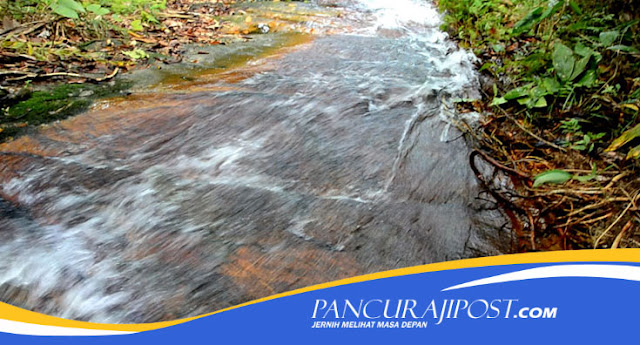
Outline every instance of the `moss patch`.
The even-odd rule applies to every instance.
[[[120,94],[131,86],[130,82],[121,81],[102,84],[69,84],[55,85],[33,92],[25,99],[4,109],[0,118],[0,142],[23,133],[28,129],[34,126],[66,118],[84,111],[97,99]]]

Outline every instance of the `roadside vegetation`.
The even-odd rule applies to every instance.
[[[480,59],[479,68],[482,74],[483,101],[458,104],[461,111],[477,111],[487,115],[481,128],[468,131],[475,136],[478,148],[471,160],[474,169],[511,218],[518,239],[514,244],[518,251],[582,248],[640,247],[639,217],[640,185],[639,167],[640,147],[640,18],[637,11],[640,1],[604,0],[440,0],[438,5],[445,15],[445,29],[464,47],[473,50]],[[476,166],[480,158],[494,166],[497,171],[511,177],[508,183],[482,173]]]

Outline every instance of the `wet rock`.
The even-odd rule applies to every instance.
[[[51,126],[2,147],[6,151],[22,152],[28,155],[0,167],[1,190],[19,203],[34,220],[8,212],[0,221],[6,230],[0,242],[0,262],[33,274],[22,277],[29,285],[50,284],[42,296],[29,296],[12,286],[5,295],[17,301],[29,301],[32,308],[66,317],[105,322],[149,322],[197,315],[284,291],[361,274],[466,257],[498,254],[508,249],[509,236],[500,213],[476,198],[481,191],[467,162],[470,149],[463,140],[445,140],[459,135],[445,121],[444,102],[476,91],[472,59],[443,38],[437,23],[408,21],[393,8],[367,12],[365,33],[318,37],[304,46],[233,71],[218,72],[213,79],[185,81],[180,92],[135,95]],[[389,15],[397,25],[393,38],[376,30],[380,24],[375,15]],[[427,3],[416,2],[426,14],[431,13]],[[276,35],[261,35],[254,39],[266,42]],[[363,2],[349,11],[362,11]]]
[[[28,303],[30,299],[31,295],[27,286],[23,286],[17,285],[10,283],[2,283],[0,286],[0,301],[11,304],[15,306],[22,307],[28,307]]]

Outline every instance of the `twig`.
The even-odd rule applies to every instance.
[[[38,29],[40,27],[46,24],[46,22],[44,21],[34,21],[36,22],[31,22],[22,24],[16,27],[9,29],[0,32],[0,37],[2,37],[14,31],[31,26],[33,26],[31,28],[26,30],[25,33],[29,33],[34,31]]]
[[[572,212],[567,215],[567,217],[570,217],[591,209],[598,208],[609,203],[615,202],[619,202],[630,201],[630,199],[628,198],[622,197],[619,197],[615,198],[607,199],[595,204],[591,204]]]
[[[622,237],[632,225],[633,223],[630,219],[623,228],[621,232],[617,235],[612,245],[611,249],[615,249],[618,248],[620,242]]]
[[[37,58],[34,57],[30,55],[25,54],[21,54],[6,52],[0,52],[0,55],[3,56],[11,58],[20,58],[29,60],[34,61],[38,61]]]
[[[534,138],[546,144],[547,145],[557,149],[563,152],[564,152],[568,151],[566,149],[556,145],[546,140],[530,131],[520,124],[516,119],[511,116],[503,109],[499,107],[498,107],[504,114],[504,115],[515,123],[520,129]]]
[[[578,190],[562,189],[558,189],[556,190],[552,190],[548,192],[535,195],[539,197],[542,196],[547,196],[560,194],[587,195],[599,195],[604,194],[604,192],[600,190],[594,190],[596,189],[588,190]],[[532,189],[527,189],[527,190],[531,191],[535,191]]]
[[[5,79],[10,82],[31,79],[43,79],[57,77],[61,77],[82,78],[90,80],[97,82],[100,82],[111,79],[116,76],[119,71],[119,67],[116,67],[112,73],[104,77],[95,77],[76,73],[58,72],[43,74],[32,73],[16,71],[12,71],[0,72],[0,75],[15,74],[20,74],[23,76]]]
[[[559,228],[566,227],[578,224],[585,224],[583,225],[594,223],[598,221],[610,218],[613,213],[614,212],[610,212],[600,217],[599,217],[587,220],[592,214],[586,215],[579,219],[573,221],[569,218],[566,223],[560,226],[557,227]]]
[[[593,248],[597,248],[600,241],[604,236],[605,235],[617,224],[631,207],[633,204],[633,202],[630,202],[625,209],[616,219],[596,240]]]
[[[498,168],[516,175],[520,176],[521,178],[528,179],[530,178],[530,176],[524,173],[512,168],[503,165],[492,158],[489,155],[482,151],[477,149],[472,151],[470,159],[473,160],[475,156],[475,155],[479,155],[483,157],[486,161]]]
[[[114,78],[118,73],[120,69],[118,68],[120,67],[116,67],[112,73],[104,77],[100,78],[96,78],[94,79],[96,82],[100,82]]]
[[[611,188],[615,183],[629,174],[629,172],[624,172],[620,174],[619,174],[612,178],[612,179],[608,185],[604,187],[604,190],[607,190]]]

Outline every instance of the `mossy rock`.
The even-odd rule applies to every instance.
[[[65,84],[49,86],[43,89],[31,93],[29,97],[5,109],[0,119],[0,141],[22,134],[27,128],[66,118],[86,110],[95,100],[119,94],[131,86],[130,82],[120,81],[100,84]]]

